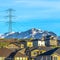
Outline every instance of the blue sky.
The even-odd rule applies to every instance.
[[[13,22],[16,22],[14,23],[13,24],[13,31],[17,31],[22,32],[20,31],[25,31],[32,28],[36,28],[49,31],[53,31],[54,32],[58,35],[60,35],[60,0],[0,0],[0,22],[1,20],[0,25],[0,33],[3,33],[8,32],[8,24],[6,22],[9,20],[4,17],[5,16],[9,14],[5,11],[10,8],[11,8],[17,11],[13,12],[13,15],[17,16],[13,19]]]

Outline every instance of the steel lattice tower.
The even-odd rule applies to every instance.
[[[11,32],[12,32],[12,22],[13,24],[12,19],[14,16],[13,17],[12,12],[15,10],[11,9],[8,9],[7,12],[8,12],[8,16],[5,16],[9,18],[9,22],[8,20],[9,26],[8,31]]]

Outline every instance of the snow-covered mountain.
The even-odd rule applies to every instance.
[[[47,36],[52,35],[53,36],[57,36],[55,33],[46,31],[43,31],[39,29],[31,28],[33,29],[28,30],[24,32],[16,32],[6,33],[2,35],[0,35],[0,38],[17,38],[21,39],[32,38],[39,39],[43,36]]]

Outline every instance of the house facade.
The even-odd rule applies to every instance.
[[[9,49],[5,48],[0,48],[0,60],[28,60],[28,56],[26,56],[26,55],[21,53],[17,50],[18,51],[13,51]]]
[[[33,42],[31,41],[27,41],[27,47],[33,47]]]
[[[35,58],[37,56],[41,54],[46,52],[47,51],[51,50],[53,48],[45,47],[30,47],[32,48],[27,48],[26,51],[25,50],[27,57],[28,55],[30,60],[31,58],[31,60]]]
[[[50,46],[57,46],[58,40],[57,42],[57,37],[51,36],[50,39]]]
[[[26,46],[26,41],[23,40],[19,42],[20,48],[25,48]]]
[[[25,55],[20,53],[21,52],[17,52],[15,56],[14,55],[14,60],[28,60],[28,56]]]
[[[38,46],[45,46],[45,41],[43,40],[38,40]]]
[[[45,43],[45,41],[43,40],[34,40],[33,42],[33,46],[36,47],[42,46],[46,46]]]
[[[53,49],[48,51],[44,53],[39,55],[35,58],[33,59],[36,60],[60,60],[60,48],[55,48]]]

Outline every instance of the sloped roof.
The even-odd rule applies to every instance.
[[[48,47],[32,47],[28,49],[31,51],[32,51],[36,49],[41,50],[49,51],[50,50],[54,48]]]
[[[0,48],[0,57],[6,57],[10,55],[13,51],[9,49],[5,48]]]
[[[37,56],[46,55],[44,56],[48,55],[51,55],[56,52],[58,52],[56,51],[60,48],[55,48],[53,49],[52,49],[46,52],[39,55]]]
[[[7,45],[8,46],[12,44],[15,46],[19,47],[18,43],[17,42],[13,42]]]
[[[18,49],[14,51],[8,56],[8,58],[11,57],[12,58],[17,57],[21,57],[24,56],[22,57],[26,56],[18,51],[22,50],[23,49]]]
[[[17,52],[15,56],[16,57],[28,57],[26,55],[19,52]]]

